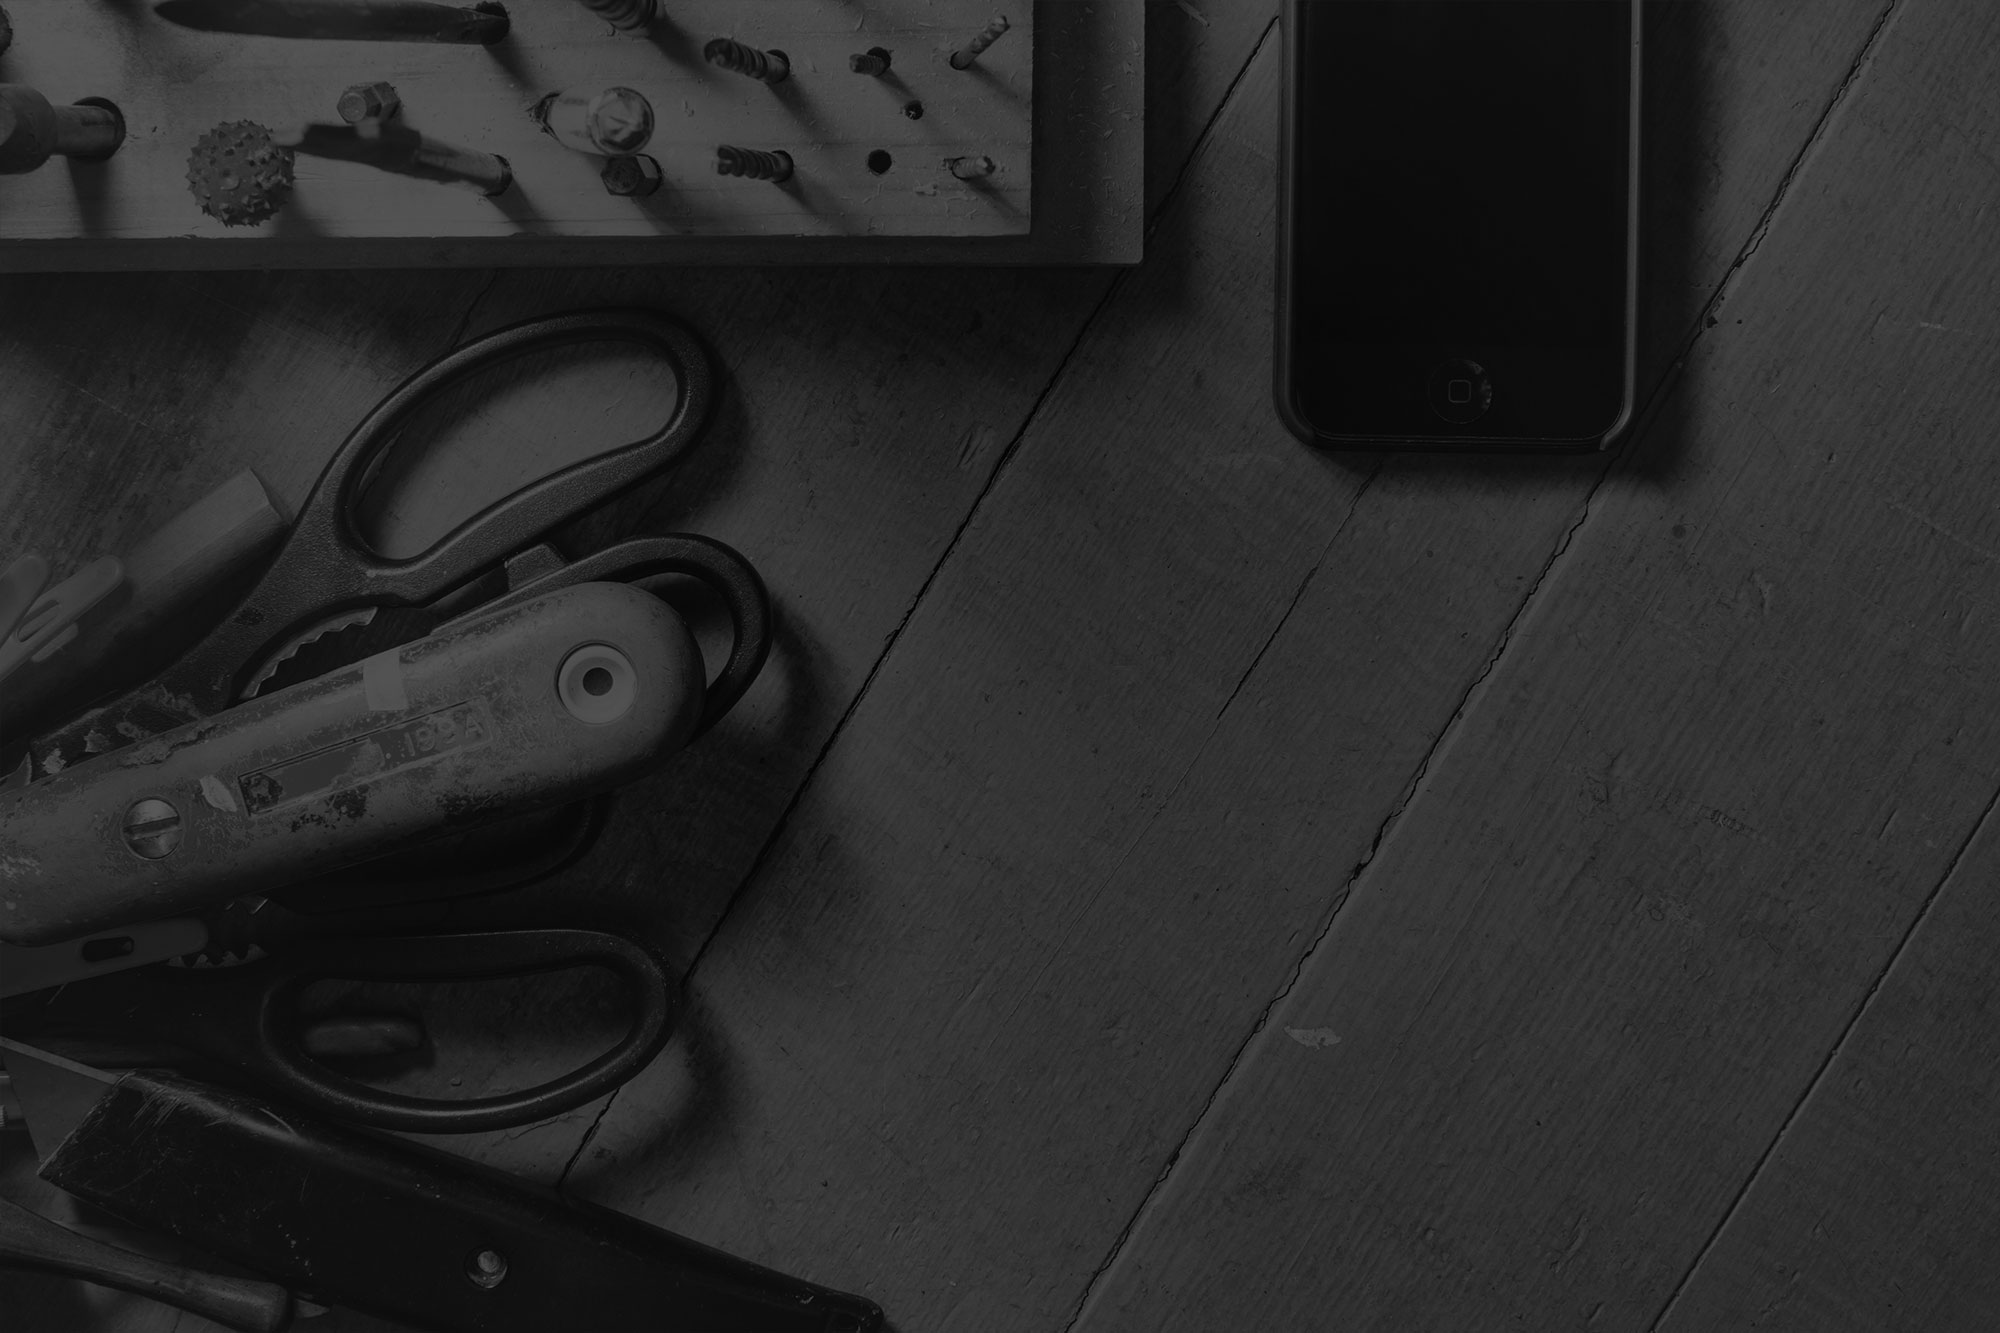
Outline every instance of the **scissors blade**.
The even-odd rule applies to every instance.
[[[5,1054],[5,1067],[13,1093],[20,1104],[38,1159],[45,1162],[118,1080],[115,1075],[5,1037],[0,1037],[0,1052]]]
[[[144,923],[44,946],[18,946],[0,942],[0,998],[11,997],[198,952],[208,947],[210,933],[206,923],[191,916]]]

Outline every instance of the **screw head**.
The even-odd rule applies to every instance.
[[[505,1278],[508,1271],[507,1261],[498,1251],[488,1248],[477,1252],[467,1259],[465,1270],[467,1278],[476,1285],[485,1289],[496,1288]]]
[[[179,846],[184,832],[180,813],[173,805],[159,798],[145,798],[134,803],[127,811],[123,824],[123,833],[128,847],[142,858],[153,860],[164,858]]]

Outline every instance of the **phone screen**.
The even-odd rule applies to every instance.
[[[1293,175],[1287,231],[1290,394],[1299,413],[1321,433],[1585,440],[1609,431],[1625,409],[1629,328],[1628,267],[1633,18],[1631,0],[1298,0],[1293,35]]]

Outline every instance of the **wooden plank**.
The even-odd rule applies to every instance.
[[[1999,407],[1993,357],[2000,278],[1988,220],[2000,196],[1992,129],[2000,96],[1987,77],[2000,20],[1935,2],[1898,5],[1843,105],[1697,349],[1672,406],[1606,489],[1338,915],[1273,1009],[1087,1307],[1079,1328],[1649,1326],[1993,800],[2000,774],[2000,629],[1985,612],[2000,592],[1999,465],[1979,442]],[[1325,679],[1298,671],[1258,701],[1284,712],[1325,694]]]
[[[1266,385],[1276,60],[1266,47],[1152,240],[1153,261],[1118,290],[943,569],[692,980],[705,1020],[690,1040],[616,1099],[570,1179],[585,1191],[765,1262],[815,1252],[827,1278],[879,1294],[904,1328],[1059,1328],[1247,1031],[1486,658],[1587,491],[1593,466],[1402,464],[1368,476],[1301,449],[1271,419]],[[1708,124],[1719,139],[1760,122],[1755,163],[1690,212],[1726,244],[1669,243],[1714,284],[1740,248],[1876,14],[1870,5],[1802,17],[1744,6],[1721,33],[1681,24],[1684,40],[1730,41],[1785,78],[1740,82],[1706,120],[1663,102],[1661,124]],[[1260,651],[1288,616],[1319,631],[1291,645],[1282,678],[1312,691],[1274,705]],[[1664,135],[1671,181],[1714,143]]]
[[[2000,825],[1990,814],[1807,1098],[1658,1326],[1670,1332],[1723,1328],[1839,1330],[1986,1328],[2000,1308],[2000,1274],[1989,1260],[2000,1240],[2000,1180],[1990,1147],[2000,1123],[2000,1038],[1991,1022],[1996,938],[1990,891],[2000,880]]]
[[[131,133],[108,163],[50,166],[0,183],[0,267],[190,267],[779,261],[1135,262],[1140,228],[1143,16],[1132,0],[1055,0],[1043,33],[1034,3],[1016,7],[1007,32],[962,73],[946,58],[993,17],[987,0],[894,0],[859,13],[835,0],[783,0],[748,11],[720,0],[688,0],[647,37],[619,33],[574,0],[516,6],[513,34],[495,48],[289,40],[199,33],[102,7],[24,0],[6,76],[61,101],[108,94],[123,107]],[[214,124],[248,118],[278,128],[308,120],[333,121],[336,96],[348,85],[381,77],[399,87],[408,123],[436,139],[506,156],[516,183],[495,199],[468,187],[405,179],[356,164],[300,157],[292,199],[274,221],[231,228],[199,211],[185,184],[189,147]],[[610,197],[596,178],[603,159],[567,148],[538,130],[526,110],[545,91],[612,84],[634,87],[653,103],[658,122],[649,148],[667,183],[647,199]],[[794,74],[775,88],[704,63],[702,42],[720,34],[789,53]],[[798,174],[783,187],[716,175],[713,150],[720,142],[790,151]],[[850,72],[847,56],[875,45],[902,52],[881,80]],[[943,164],[965,154],[992,156],[999,170],[974,185],[957,179]],[[1067,127],[1034,162],[1031,116]],[[1032,74],[1039,62],[1055,67],[1042,88]]]

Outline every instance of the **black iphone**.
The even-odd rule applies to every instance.
[[[1286,0],[1275,391],[1280,415],[1300,438],[1330,448],[1594,450],[1613,443],[1633,412],[1639,140],[1640,0]]]

